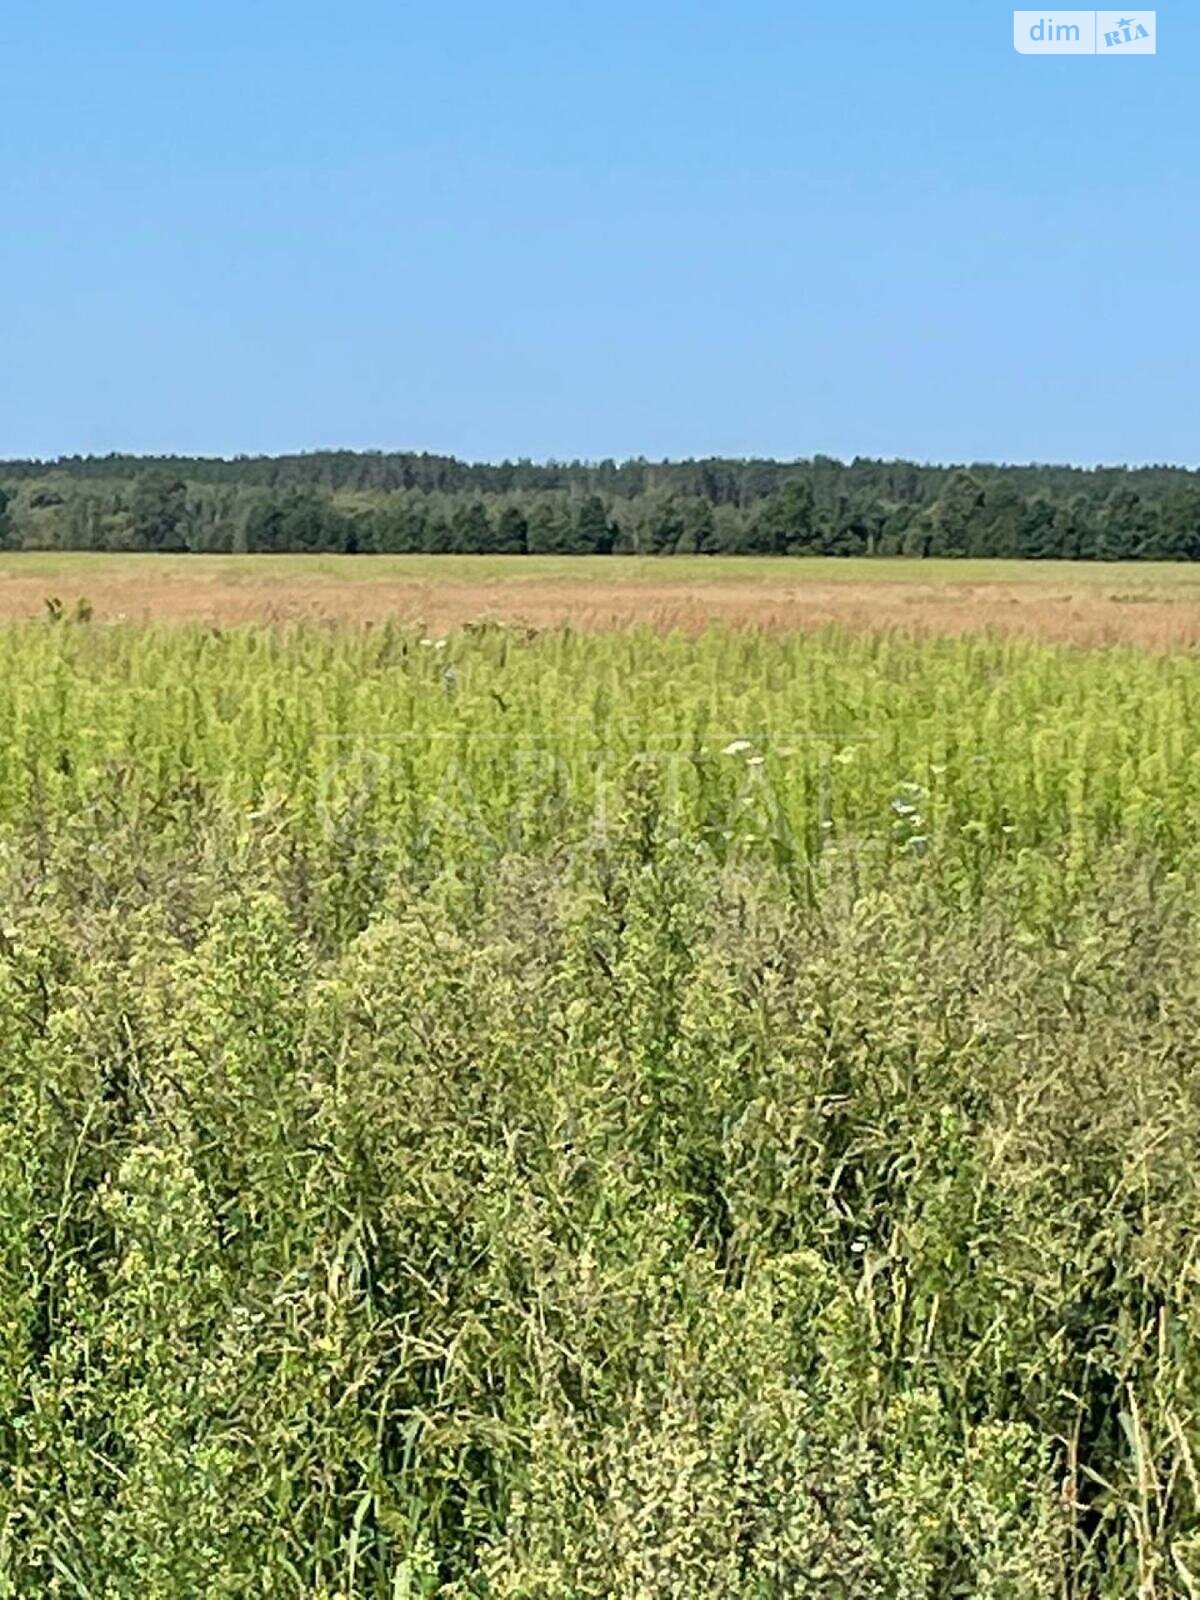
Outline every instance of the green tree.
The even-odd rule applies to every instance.
[[[372,513],[363,536],[364,547],[379,553],[414,553],[423,551],[426,546],[426,529],[427,497],[419,491],[404,491],[387,495]]]
[[[642,497],[636,504],[627,519],[632,529],[632,547],[635,553],[657,555],[676,554],[685,538],[686,524],[683,504],[676,495],[656,492]]]
[[[610,522],[604,502],[597,495],[590,495],[580,503],[575,520],[575,547],[581,553],[610,554],[614,545],[615,531]]]
[[[1128,560],[1138,554],[1149,525],[1140,496],[1128,485],[1121,485],[1110,491],[1093,522],[1089,553],[1093,559],[1105,561]]]
[[[1016,557],[1020,552],[1022,519],[1025,511],[1025,501],[1020,492],[1009,483],[1002,481],[988,487],[985,498],[984,533],[983,544],[972,553],[1001,557]]]
[[[528,550],[528,522],[520,507],[510,504],[503,507],[497,520],[495,543],[495,551],[500,554],[526,554]]]
[[[180,551],[186,549],[186,489],[183,481],[158,473],[146,473],[135,480],[130,496],[131,541],[135,549],[147,551]]]
[[[690,500],[685,512],[683,540],[688,549],[697,554],[714,554],[716,547],[716,535],[715,516],[712,503],[707,499]]]
[[[424,518],[422,527],[423,549],[425,553],[440,554],[449,552],[454,548],[452,524],[439,506],[434,505],[429,507]]]
[[[348,527],[346,521],[325,497],[309,490],[291,489],[278,496],[264,497],[252,507],[246,519],[245,534],[247,548],[251,551],[267,553],[314,553],[344,550],[347,546]]]
[[[929,538],[925,553],[931,556],[954,557],[985,553],[981,536],[985,527],[984,512],[985,500],[984,491],[975,476],[963,471],[957,471],[946,481],[942,493],[929,510]]]
[[[1089,543],[1090,531],[1088,502],[1083,495],[1075,495],[1066,505],[1055,507],[1052,533],[1046,537],[1045,550],[1056,559],[1077,559],[1087,555]]]
[[[528,517],[528,548],[530,553],[547,554],[570,554],[573,540],[572,520],[566,507],[560,500],[542,499],[535,504]]]
[[[1028,503],[1021,521],[1019,555],[1031,559],[1044,559],[1056,557],[1058,550],[1058,537],[1054,526],[1055,508],[1051,500],[1044,495],[1037,494]]]
[[[1152,549],[1147,549],[1145,553],[1156,559],[1193,561],[1200,558],[1200,489],[1189,487],[1174,491],[1164,499],[1158,510],[1157,523]]]
[[[812,553],[815,545],[815,510],[813,492],[806,481],[793,477],[778,491],[762,501],[754,518],[750,538],[751,546],[756,552],[776,555]]]
[[[486,506],[480,500],[472,500],[461,504],[455,509],[452,519],[452,546],[455,551],[470,554],[491,553],[493,549],[493,528]]]
[[[869,536],[863,508],[853,503],[850,497],[844,494],[837,494],[832,503],[825,511],[816,515],[812,549],[818,554],[825,556],[856,556],[868,552]]]

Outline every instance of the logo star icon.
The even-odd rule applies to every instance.
[[[1118,21],[1117,27],[1123,29],[1133,26],[1134,19],[1129,19],[1123,18]]]

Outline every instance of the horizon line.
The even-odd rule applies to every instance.
[[[331,445],[274,451],[222,452],[117,450],[61,453],[56,456],[0,456],[0,472],[13,467],[51,469],[73,463],[138,462],[220,463],[226,465],[333,457],[385,458],[406,457],[443,461],[469,468],[529,467],[540,470],[683,466],[714,462],[733,464],[766,463],[779,466],[810,466],[821,462],[848,469],[858,463],[911,466],[924,470],[1055,470],[1085,473],[1155,471],[1196,473],[1200,466],[1166,460],[1078,462],[1048,459],[1014,460],[1009,459],[937,460],[900,455],[857,455],[848,458],[821,451],[797,456],[710,453],[675,456],[538,457],[534,456],[472,457],[426,448]]]

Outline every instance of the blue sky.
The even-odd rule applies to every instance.
[[[328,446],[437,449],[473,458],[739,454],[1200,463],[1200,6],[1159,9],[1159,55],[1135,60],[1022,58],[1012,49],[1012,9],[981,0],[911,6],[650,0],[479,0],[411,6],[402,0],[43,3],[13,0],[3,20],[0,456],[85,451],[257,452]]]

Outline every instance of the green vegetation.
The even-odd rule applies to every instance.
[[[566,581],[586,588],[592,580],[636,584],[736,582],[741,586],[757,585],[768,600],[775,585],[866,583],[926,588],[942,583],[987,587],[1019,584],[1035,599],[1040,588],[1063,586],[1082,594],[1100,592],[1162,602],[1200,599],[1200,565],[1182,562],[1088,563],[1053,561],[927,559],[918,565],[903,557],[789,559],[772,557],[676,555],[666,567],[654,557],[625,555],[524,557],[447,554],[381,555],[366,563],[342,554],[208,555],[33,550],[0,552],[0,578],[37,578],[48,585],[81,586],[128,579],[217,580],[224,584],[277,584],[292,579],[371,585],[379,579],[418,583],[494,585],[518,590],[522,584]]]
[[[1196,1596],[1200,1586],[1200,1285],[1197,1262],[1200,1001],[1199,660],[965,639],[527,634],[484,626],[441,641],[398,630],[145,630],[90,624],[64,607],[56,621],[4,629],[0,708],[0,1387],[0,1595],[542,1600]]]
[[[0,548],[165,551],[583,555],[588,554],[969,557],[1093,560],[1195,560],[1200,558],[1200,473],[1174,468],[944,467],[858,459],[848,465],[825,457],[793,462],[712,459],[674,463],[470,464],[432,455],[319,452],[278,458],[66,458],[53,462],[0,462]]]

